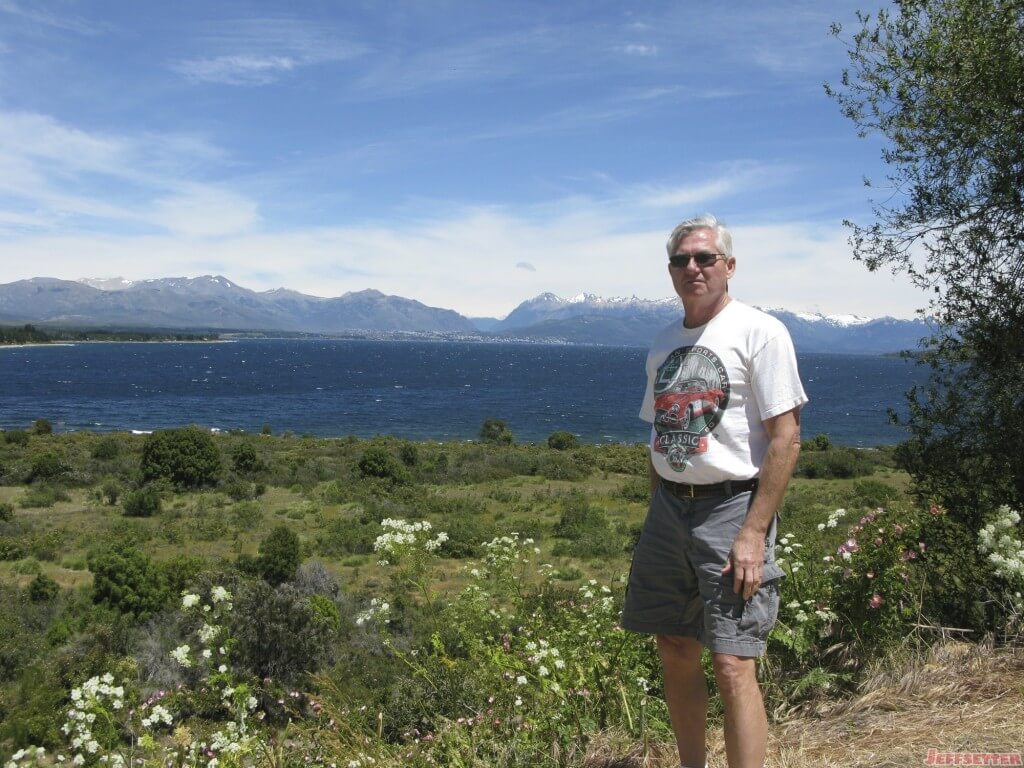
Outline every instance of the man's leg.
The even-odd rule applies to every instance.
[[[701,663],[702,644],[694,638],[672,635],[657,635],[656,640],[663,668],[665,698],[677,743],[681,764],[687,768],[702,768],[706,763],[706,725],[708,702],[708,691]]]
[[[756,662],[754,658],[740,657],[728,654],[713,653],[713,666],[717,684],[723,703],[725,718],[724,731],[729,768],[763,768],[767,746],[767,720],[761,692],[756,677]]]

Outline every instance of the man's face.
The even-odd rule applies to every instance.
[[[703,304],[714,304],[721,300],[727,292],[727,283],[735,271],[735,258],[730,257],[726,259],[719,259],[709,266],[700,267],[692,257],[685,266],[677,268],[669,265],[669,272],[676,292],[683,301],[699,300]],[[714,230],[705,228],[692,231],[681,240],[675,250],[675,255],[690,256],[700,253],[719,254]]]

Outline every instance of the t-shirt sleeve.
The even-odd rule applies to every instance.
[[[769,419],[803,405],[808,401],[799,376],[795,350],[788,332],[784,330],[771,338],[755,353],[752,363],[752,387],[762,421]]]

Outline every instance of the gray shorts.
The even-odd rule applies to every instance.
[[[773,560],[777,518],[772,523],[766,539],[763,581],[757,593],[747,602],[733,590],[733,574],[722,574],[731,546],[745,519],[752,495],[749,491],[728,498],[678,499],[660,483],[653,496],[640,538],[634,551],[621,623],[625,629],[645,633],[693,637],[713,652],[746,657],[760,656],[764,653],[767,637],[777,617],[779,602],[779,582],[784,573]]]

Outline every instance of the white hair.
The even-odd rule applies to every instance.
[[[710,229],[715,231],[716,237],[716,247],[718,251],[727,257],[732,257],[732,238],[728,228],[711,213],[706,214],[685,220],[678,224],[672,232],[668,240],[666,247],[669,256],[673,256],[680,242],[693,231],[701,229]]]

